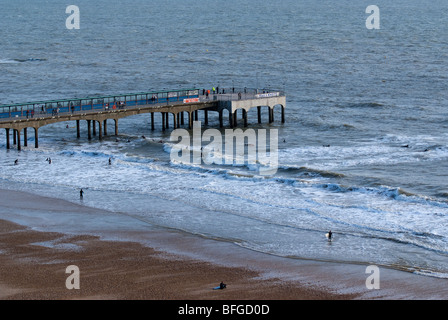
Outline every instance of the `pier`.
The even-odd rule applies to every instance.
[[[283,91],[267,89],[230,88],[202,89],[195,88],[164,91],[135,93],[92,97],[42,101],[5,105],[0,105],[0,128],[4,128],[6,132],[6,148],[11,149],[10,135],[13,134],[13,145],[17,145],[17,150],[21,150],[21,137],[23,132],[23,145],[27,147],[28,129],[34,130],[34,137],[35,149],[39,146],[38,131],[43,126],[59,122],[76,121],[76,137],[81,139],[81,121],[85,121],[87,125],[87,137],[90,141],[96,135],[98,126],[98,140],[108,135],[108,121],[114,121],[114,134],[118,136],[118,123],[119,119],[139,114],[150,114],[151,130],[155,130],[155,114],[157,113],[162,125],[162,130],[175,129],[185,125],[188,120],[188,128],[192,129],[193,121],[198,120],[199,112],[204,112],[204,124],[208,125],[209,112],[214,112],[218,114],[220,128],[224,127],[224,116],[228,116],[228,127],[233,128],[238,126],[238,117],[240,113],[244,128],[248,126],[248,111],[253,108],[257,108],[257,122],[262,123],[262,108],[267,107],[269,124],[274,122],[274,108],[278,106],[281,108],[281,123],[285,122],[286,97]]]

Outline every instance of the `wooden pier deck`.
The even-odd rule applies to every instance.
[[[238,125],[237,118],[238,110],[242,110],[242,117],[244,126],[248,126],[247,113],[251,108],[257,108],[258,114],[258,123],[261,123],[261,107],[268,107],[269,123],[274,122],[274,107],[281,106],[281,123],[285,122],[286,95],[281,90],[251,89],[245,88],[241,89],[229,88],[209,90],[195,88],[167,91],[149,92],[82,98],[32,102],[0,106],[0,128],[6,129],[6,148],[11,149],[10,133],[13,132],[13,145],[17,145],[17,150],[21,150],[21,136],[23,131],[24,146],[27,146],[28,134],[28,128],[34,129],[34,135],[35,149],[39,146],[38,132],[40,127],[59,122],[76,121],[77,138],[81,137],[80,121],[87,121],[87,138],[92,140],[92,133],[96,136],[96,128],[98,123],[98,138],[102,139],[107,134],[107,120],[114,120],[114,134],[118,136],[118,119],[139,114],[150,114],[151,120],[151,130],[155,130],[155,113],[161,113],[162,131],[170,128],[170,114],[172,118],[172,128],[176,129],[185,124],[185,113],[188,117],[188,126],[191,130],[194,119],[198,121],[198,112],[203,110],[205,126],[208,124],[208,112],[215,112],[219,114],[220,127],[224,127],[224,113],[227,109],[229,127],[233,128]]]

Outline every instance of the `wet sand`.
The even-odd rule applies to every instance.
[[[117,241],[103,241],[97,237],[88,235],[72,236],[50,232],[39,232],[1,219],[0,224],[0,263],[2,270],[0,277],[0,299],[177,299],[185,300],[194,299],[328,299],[350,298],[353,296],[330,294],[320,290],[304,287],[294,283],[275,280],[257,280],[258,273],[247,269],[218,266],[198,261],[162,254],[138,243]],[[66,268],[70,265],[76,265],[80,272],[79,289],[67,289],[66,280],[72,273],[66,273]],[[221,280],[227,282],[228,286],[225,290],[212,290]],[[52,247],[45,246],[45,243],[52,243]]]
[[[286,259],[249,251],[228,243],[203,239],[167,230],[146,229],[134,221],[128,222],[129,217],[121,216],[66,201],[16,191],[0,190],[0,299],[7,300],[47,299],[54,300],[78,299],[123,300],[137,299],[156,300],[318,300],[353,299],[442,299],[448,297],[447,280],[430,278],[390,269],[381,269],[382,290],[367,290],[365,286],[365,266]],[[76,265],[80,271],[80,289],[67,290],[66,281],[70,274],[65,271],[69,265]],[[223,290],[211,290],[223,280],[228,286]],[[95,221],[101,218],[102,227],[96,230]]]

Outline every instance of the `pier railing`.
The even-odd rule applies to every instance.
[[[102,111],[119,110],[124,109],[128,110],[145,106],[154,106],[154,108],[165,105],[175,105],[188,103],[212,101],[223,101],[257,99],[266,97],[283,96],[284,92],[280,90],[268,89],[238,88],[217,88],[206,89],[192,88],[175,90],[151,92],[147,92],[102,96],[56,100],[41,101],[4,105],[0,105],[0,121],[8,121],[35,118],[47,118],[62,115],[73,114],[96,113]]]

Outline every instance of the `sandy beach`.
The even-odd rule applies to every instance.
[[[137,243],[101,241],[97,237],[87,236],[77,236],[67,237],[62,234],[37,232],[3,220],[0,225],[1,252],[0,259],[2,267],[0,282],[0,299],[7,299],[177,299],[318,299],[351,298],[351,296],[326,294],[322,291],[288,283],[273,280],[267,281],[256,281],[257,273],[246,269],[220,267],[198,261],[163,257],[151,248],[145,247]],[[69,265],[78,265],[80,272],[80,289],[67,290],[66,279],[70,276],[64,272]],[[34,243],[54,241],[60,245],[67,244],[78,246],[76,250],[57,249],[40,246]],[[224,290],[211,290],[222,279],[230,285]]]
[[[103,240],[98,236],[81,234],[77,235],[54,232],[37,231],[32,228],[4,220],[0,220],[0,299],[177,299],[331,299],[352,298],[354,295],[340,295],[290,282],[273,279],[260,281],[258,273],[250,269],[220,266],[159,251],[136,242]],[[64,201],[18,192],[3,190],[1,194],[2,211],[10,213],[16,207],[27,210],[41,210],[63,214],[70,210],[89,212],[97,210]],[[66,279],[71,275],[65,271],[68,265],[77,265],[80,271],[80,290],[66,288]],[[211,290],[222,281],[228,285],[225,290]],[[124,231],[131,237],[132,230]]]
[[[84,299],[117,300],[143,299],[150,300],[308,300],[363,299],[442,299],[447,296],[447,279],[430,278],[390,269],[382,269],[382,290],[371,290],[365,289],[365,266],[361,266],[309,261],[295,261],[249,252],[231,244],[205,240],[169,231],[144,231],[137,224],[135,228],[116,222],[114,215],[103,215],[104,220],[110,219],[111,227],[114,221],[118,224],[109,230],[110,234],[119,235],[120,241],[108,240],[107,230],[95,231],[94,224],[98,210],[74,203],[17,191],[1,190],[0,195],[0,299],[7,300],[47,299],[52,300]],[[67,290],[66,279],[71,275],[65,271],[69,265],[76,265],[80,271],[80,289]],[[36,214],[46,212],[54,217],[63,215],[65,226],[49,218],[39,219]],[[225,290],[212,290],[222,281],[228,285]],[[82,217],[89,217],[90,229],[86,228]],[[74,213],[80,213],[78,220],[69,217]],[[76,232],[66,232],[69,223]]]

